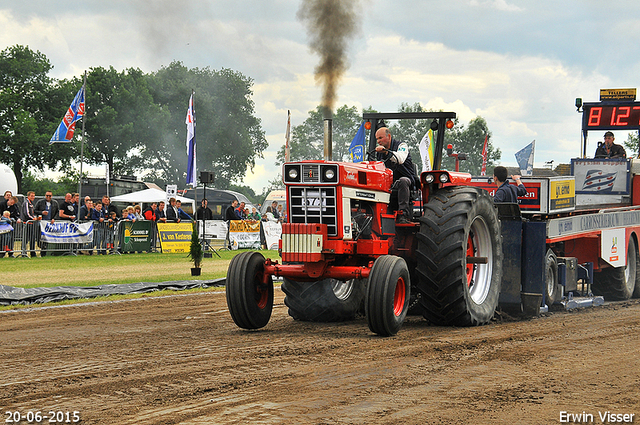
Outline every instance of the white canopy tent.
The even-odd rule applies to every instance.
[[[111,198],[112,202],[141,203],[150,203],[163,201],[168,204],[167,193],[159,189],[150,188],[143,190],[127,194],[115,196]],[[182,204],[190,204],[192,207],[192,211],[196,212],[195,202],[193,199],[180,196],[175,196],[176,200],[180,200]]]

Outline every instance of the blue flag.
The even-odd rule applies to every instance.
[[[516,159],[522,174],[529,176],[533,175],[534,156],[535,148],[535,140],[528,145],[519,151],[515,155]]]
[[[358,131],[352,141],[349,148],[349,153],[353,163],[355,163],[364,161],[365,143],[365,134],[364,121],[360,127]]]
[[[75,97],[57,130],[56,131],[50,140],[50,144],[58,142],[70,142],[73,137],[76,123],[79,119],[83,117],[85,108],[85,87],[83,85]]]

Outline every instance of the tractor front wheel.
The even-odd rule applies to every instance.
[[[274,298],[274,288],[271,276],[267,278],[267,283],[264,283],[264,265],[265,259],[263,255],[257,252],[244,252],[235,256],[230,263],[226,280],[226,297],[229,310],[233,320],[237,326],[246,329],[257,329],[266,326],[271,316]]]
[[[410,277],[406,262],[400,257],[389,255],[385,255],[376,259],[370,273],[369,278],[367,294],[365,301],[365,312],[370,330],[375,333],[382,336],[391,336],[397,334],[403,323],[408,311],[410,295]]]

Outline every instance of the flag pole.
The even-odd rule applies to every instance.
[[[194,216],[194,220],[197,226],[197,168],[197,164],[196,157],[197,159],[196,151],[197,147],[196,140],[196,124],[195,101],[195,91],[196,90],[192,89],[193,105],[193,129],[194,145],[195,143],[194,150],[194,177],[193,175],[194,183],[193,185],[194,189],[194,203],[195,203],[193,212]],[[203,235],[204,233],[204,223],[203,225]]]
[[[82,134],[81,145],[80,166],[80,170],[78,190],[79,197],[78,202],[78,214],[80,211],[80,205],[82,198],[82,185],[83,163],[83,156],[85,136],[86,104],[86,86],[87,72],[85,69],[83,85],[84,91],[84,109],[82,119]]]
[[[290,160],[290,110],[288,110],[288,115],[286,132],[285,137],[285,162],[289,162]]]

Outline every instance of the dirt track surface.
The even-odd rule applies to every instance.
[[[540,424],[561,423],[561,412],[593,414],[592,423],[601,423],[598,413],[634,414],[633,421],[640,424],[640,303],[636,301],[568,313],[558,312],[527,321],[495,323],[480,328],[447,328],[431,326],[420,317],[409,317],[397,337],[383,338],[371,334],[364,319],[340,324],[317,324],[296,322],[288,316],[281,291],[276,288],[276,304],[270,324],[260,331],[243,331],[233,325],[221,292],[0,313],[0,406],[6,422],[6,411],[43,411],[79,411],[83,424]]]

